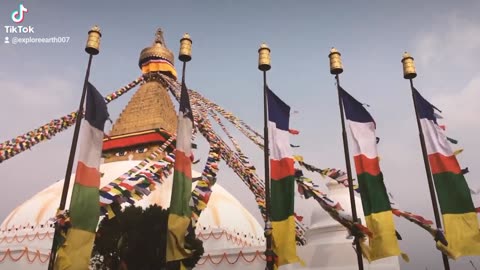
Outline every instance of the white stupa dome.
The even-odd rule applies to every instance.
[[[213,189],[208,206],[201,214],[197,227],[197,236],[204,242],[205,254],[194,269],[201,270],[218,270],[227,268],[231,270],[249,269],[256,270],[264,269],[265,265],[265,241],[262,228],[254,217],[227,191],[218,182]],[[53,229],[49,220],[56,213],[63,184],[63,179],[43,190],[12,211],[3,222],[0,228],[0,270],[21,270],[25,269],[42,270],[46,269],[53,236]],[[288,270],[292,269],[341,270],[356,269],[356,258],[351,245],[352,240],[347,238],[347,232],[345,228],[332,219],[313,199],[301,202],[297,200],[296,209],[309,220],[306,233],[307,245],[297,247],[298,254],[305,261],[306,267],[296,264],[283,266],[279,269]],[[165,208],[169,207],[172,181],[172,174],[161,184],[157,184],[157,188],[148,196],[135,204],[144,207],[153,204],[158,204]],[[141,161],[119,161],[101,165],[100,171],[104,173],[100,185],[104,186],[136,165]],[[340,203],[346,211],[350,212],[348,189],[335,182],[327,183],[330,198]],[[400,270],[398,258],[390,257],[370,264],[364,260],[365,270]],[[360,198],[356,198],[358,215],[364,220]],[[193,177],[200,176],[198,172],[192,171]]]
[[[13,210],[2,223],[0,229],[0,258],[5,257],[0,263],[0,269],[12,270],[19,269],[46,269],[53,237],[53,231],[51,219],[55,214],[58,207],[63,186],[63,179],[53,184],[37,194]],[[250,249],[263,246],[265,242],[263,234],[263,229],[255,218],[243,207],[241,203],[217,182],[212,188],[212,192],[208,206],[202,213],[197,224],[197,236],[203,240],[206,253],[217,254],[222,253],[226,250],[234,250],[237,254],[239,250]],[[168,209],[170,202],[173,174],[171,174],[162,184],[156,183],[157,188],[149,195],[134,204],[138,206],[146,206],[156,204]],[[104,174],[101,179],[101,187],[105,186],[116,178],[141,162],[139,161],[119,161],[102,164],[99,170]],[[74,176],[72,174],[69,197],[73,188]],[[192,171],[193,177],[199,177],[200,173]],[[66,205],[68,209],[69,198]]]

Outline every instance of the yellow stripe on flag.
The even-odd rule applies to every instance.
[[[73,228],[70,228],[67,233],[67,237],[66,241],[62,247],[58,251],[54,270],[85,270],[89,267],[92,250],[95,238],[95,233],[90,232],[77,229]]]
[[[442,215],[444,223],[445,235],[449,247],[445,247],[450,258],[455,259],[461,256],[473,256],[480,255],[480,236],[479,225],[476,212],[470,212],[472,213],[458,214],[444,214]]]
[[[111,219],[115,217],[116,216],[110,204],[106,206],[107,211],[108,215],[108,218]]]
[[[391,211],[385,211],[378,213],[373,213],[370,215],[365,217],[367,226],[372,233],[373,237],[369,239],[369,243],[367,247],[366,243],[362,243],[362,251],[369,262],[383,258],[393,256],[397,256],[401,254],[396,236],[393,215]]]
[[[190,223],[190,217],[180,216],[170,213],[168,220],[168,226],[167,245],[166,258],[167,262],[181,260],[191,256],[191,251],[185,249],[185,232],[187,232],[188,227]]]
[[[286,220],[280,221],[273,221],[272,226],[273,250],[278,258],[278,266],[294,263],[300,263],[304,266],[304,263],[297,255],[296,249],[295,220],[293,216],[289,216]]]

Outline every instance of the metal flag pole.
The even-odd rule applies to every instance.
[[[433,208],[436,225],[438,229],[441,229],[442,227],[438,205],[430,166],[423,132],[420,121],[416,100],[414,94],[415,89],[413,85],[413,80],[417,75],[414,62],[414,58],[410,56],[407,52],[405,52],[402,59],[403,67],[404,79],[408,79],[410,83],[416,118],[416,120],[419,132],[419,136],[422,152],[426,174]],[[445,254],[442,253],[442,257],[445,270],[449,270],[450,268],[448,258]]]
[[[181,107],[182,100],[183,96],[183,90],[186,89],[185,79],[186,77],[186,63],[192,59],[191,53],[192,41],[189,34],[186,32],[180,40],[180,47],[178,59],[183,62],[182,73],[182,81],[180,95],[179,106]],[[169,261],[171,262],[166,261],[166,269],[191,269],[185,267],[182,262],[182,260],[177,260],[175,261]],[[186,242],[191,237],[195,238],[194,231],[194,226],[193,221],[191,218],[185,237]],[[166,243],[169,240],[165,239]],[[165,255],[166,257],[166,252]]]
[[[101,33],[99,27],[95,25],[88,33],[88,37],[85,51],[89,54],[89,58],[87,66],[83,88],[76,120],[74,132],[64,181],[63,186],[59,208],[57,214],[66,209],[65,208],[71,177],[79,135],[81,125],[81,121],[83,117],[83,107],[86,96],[88,82],[93,55],[97,55],[99,52]],[[56,257],[57,246],[59,230],[59,226],[56,225],[49,261],[48,269],[53,270]]]
[[[343,67],[341,59],[341,54],[334,48],[332,48],[329,55],[330,63],[330,73],[334,75],[336,80],[340,113],[342,129],[342,133],[344,153],[348,179],[348,185],[352,212],[352,216],[354,223],[359,222],[359,218],[358,220],[353,184],[349,151],[348,142],[345,126],[344,113],[343,103],[342,102],[340,92],[340,85],[339,76],[343,71]],[[358,270],[363,270],[364,268],[362,255],[360,243],[360,239],[355,235],[354,242],[356,248],[356,252],[358,265]]]
[[[270,174],[268,130],[268,112],[267,91],[266,72],[271,69],[270,58],[270,49],[264,42],[260,47],[258,51],[259,54],[258,69],[263,72],[263,80],[264,88],[263,92],[264,100],[264,155],[265,177],[265,199],[266,217],[265,228],[266,246],[266,250],[265,254],[267,259],[266,262],[266,270],[274,270],[274,253],[272,247],[272,226],[270,218]]]

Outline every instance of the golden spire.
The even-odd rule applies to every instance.
[[[169,50],[166,46],[166,44],[163,35],[163,31],[159,28],[156,32],[154,41],[153,45],[142,50],[140,55],[139,62],[139,67],[142,68],[142,65],[151,58],[157,57],[162,58],[168,61],[173,65],[174,65],[174,57],[173,52]]]
[[[156,33],[153,46],[143,49],[140,55],[140,67],[149,67],[144,71],[145,81],[132,97],[114,124],[109,135],[111,137],[104,140],[104,150],[105,162],[109,162],[132,159],[135,160],[142,160],[151,154],[154,149],[163,144],[163,142],[158,135],[159,134],[165,138],[158,130],[163,129],[171,134],[175,134],[177,127],[177,116],[175,108],[163,81],[159,79],[158,71],[170,76],[177,76],[173,65],[161,62],[165,60],[173,62],[173,53],[166,48],[162,30],[160,28]],[[159,69],[156,65],[160,65]]]

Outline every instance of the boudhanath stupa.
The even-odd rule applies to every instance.
[[[139,65],[145,78],[114,124],[108,136],[104,139],[103,152],[103,162],[100,168],[102,174],[101,187],[105,186],[121,175],[135,167],[166,141],[166,134],[175,134],[177,117],[174,105],[164,84],[156,74],[160,73],[175,80],[177,75],[174,66],[174,54],[167,48],[161,31],[158,31],[153,45],[141,51]],[[202,270],[225,269],[235,270],[239,269],[260,270],[265,269],[265,242],[263,226],[242,204],[238,199],[222,186],[222,179],[217,179],[207,207],[200,216],[196,228],[197,236],[204,242],[205,254],[194,269]],[[47,270],[54,229],[51,218],[55,216],[59,203],[63,185],[63,180],[54,183],[17,207],[5,218],[0,228],[0,270]],[[305,218],[306,233],[305,231],[306,245],[296,247],[299,255],[304,261],[306,266],[296,265],[281,266],[281,269],[298,269],[343,270],[358,269],[356,255],[352,245],[352,240],[345,228],[331,217],[314,200],[304,200],[297,194],[295,210]],[[150,194],[135,202],[135,205],[144,206],[156,204],[168,209],[170,200],[173,175],[169,175],[162,183],[155,183],[156,187]],[[348,189],[344,185],[332,180],[326,184],[330,197],[340,203],[346,211],[350,212],[350,206]],[[400,270],[399,259],[392,257],[371,263],[364,260],[365,269],[388,270]],[[359,218],[363,218],[360,199],[356,198]],[[155,160],[149,161],[153,164],[162,162],[163,154]],[[198,177],[202,173],[194,171],[192,177]]]

